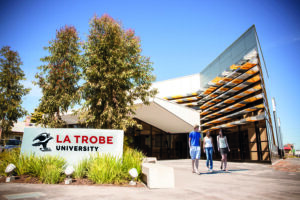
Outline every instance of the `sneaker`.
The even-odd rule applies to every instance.
[[[196,174],[200,174],[200,173],[197,169],[195,172]]]
[[[209,172],[213,172],[212,168],[211,170],[210,168]]]

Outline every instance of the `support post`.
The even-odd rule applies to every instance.
[[[273,108],[273,112],[275,127],[275,131],[276,135],[277,143],[278,154],[280,158],[282,158],[281,153],[279,146],[279,143],[278,132],[276,118],[276,106],[274,96],[272,99]]]

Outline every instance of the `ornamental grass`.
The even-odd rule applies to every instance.
[[[130,148],[126,148],[123,154],[123,158],[117,158],[108,154],[94,154],[88,159],[83,159],[75,166],[75,170],[72,176],[78,179],[86,178],[97,184],[121,184],[128,183],[131,179],[131,178],[128,172],[131,168],[136,168],[139,173],[137,180],[141,180],[141,166],[144,155],[138,151]],[[28,175],[31,177],[36,177],[43,183],[50,184],[54,184],[62,182],[66,176],[65,177],[64,171],[67,165],[66,160],[58,156],[38,156],[34,154],[20,154],[20,149],[14,149],[12,150],[0,153],[0,175],[6,176],[5,171],[7,165],[11,163],[15,165],[16,167],[14,174],[19,176],[24,175]]]
[[[63,158],[56,156],[49,156],[49,155],[41,157],[42,156],[37,156],[33,154],[20,154],[20,148],[15,149],[1,153],[0,156],[1,159],[0,164],[0,173],[2,176],[6,176],[5,171],[7,165],[11,163],[17,166],[14,173],[19,176],[24,175],[28,175],[32,177],[37,177],[42,183],[53,184],[61,182],[65,177],[63,172],[66,164],[66,162]]]

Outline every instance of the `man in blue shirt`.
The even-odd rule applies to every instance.
[[[199,174],[198,167],[199,160],[201,155],[201,147],[200,149],[201,143],[201,135],[199,131],[199,125],[195,125],[194,127],[194,131],[190,132],[189,135],[189,142],[190,154],[192,161],[192,172],[195,173]]]

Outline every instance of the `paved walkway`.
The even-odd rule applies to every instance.
[[[119,187],[97,186],[63,185],[29,184],[18,184],[14,183],[10,184],[0,184],[0,199],[52,199],[70,199],[74,200],[91,199],[122,199],[126,200],[137,199],[153,200],[166,199],[186,199],[190,200],[197,199],[207,199],[211,200],[228,199],[232,200],[239,199],[247,200],[248,199],[286,199],[293,200],[300,199],[300,172],[296,170],[282,171],[275,167],[283,165],[290,169],[300,164],[300,159],[287,159],[289,160],[280,161],[275,165],[243,163],[229,163],[229,171],[227,173],[217,170],[220,166],[220,162],[214,162],[215,170],[213,173],[207,173],[204,160],[200,160],[200,169],[201,175],[191,174],[191,160],[180,160],[158,161],[161,164],[174,167],[175,173],[175,183],[176,187],[173,189],[155,189],[151,190],[147,188]]]
[[[300,172],[300,161],[299,163],[300,158],[293,158],[295,159],[289,158],[291,159],[281,160],[277,162],[271,167],[274,169],[279,171],[290,172]]]

